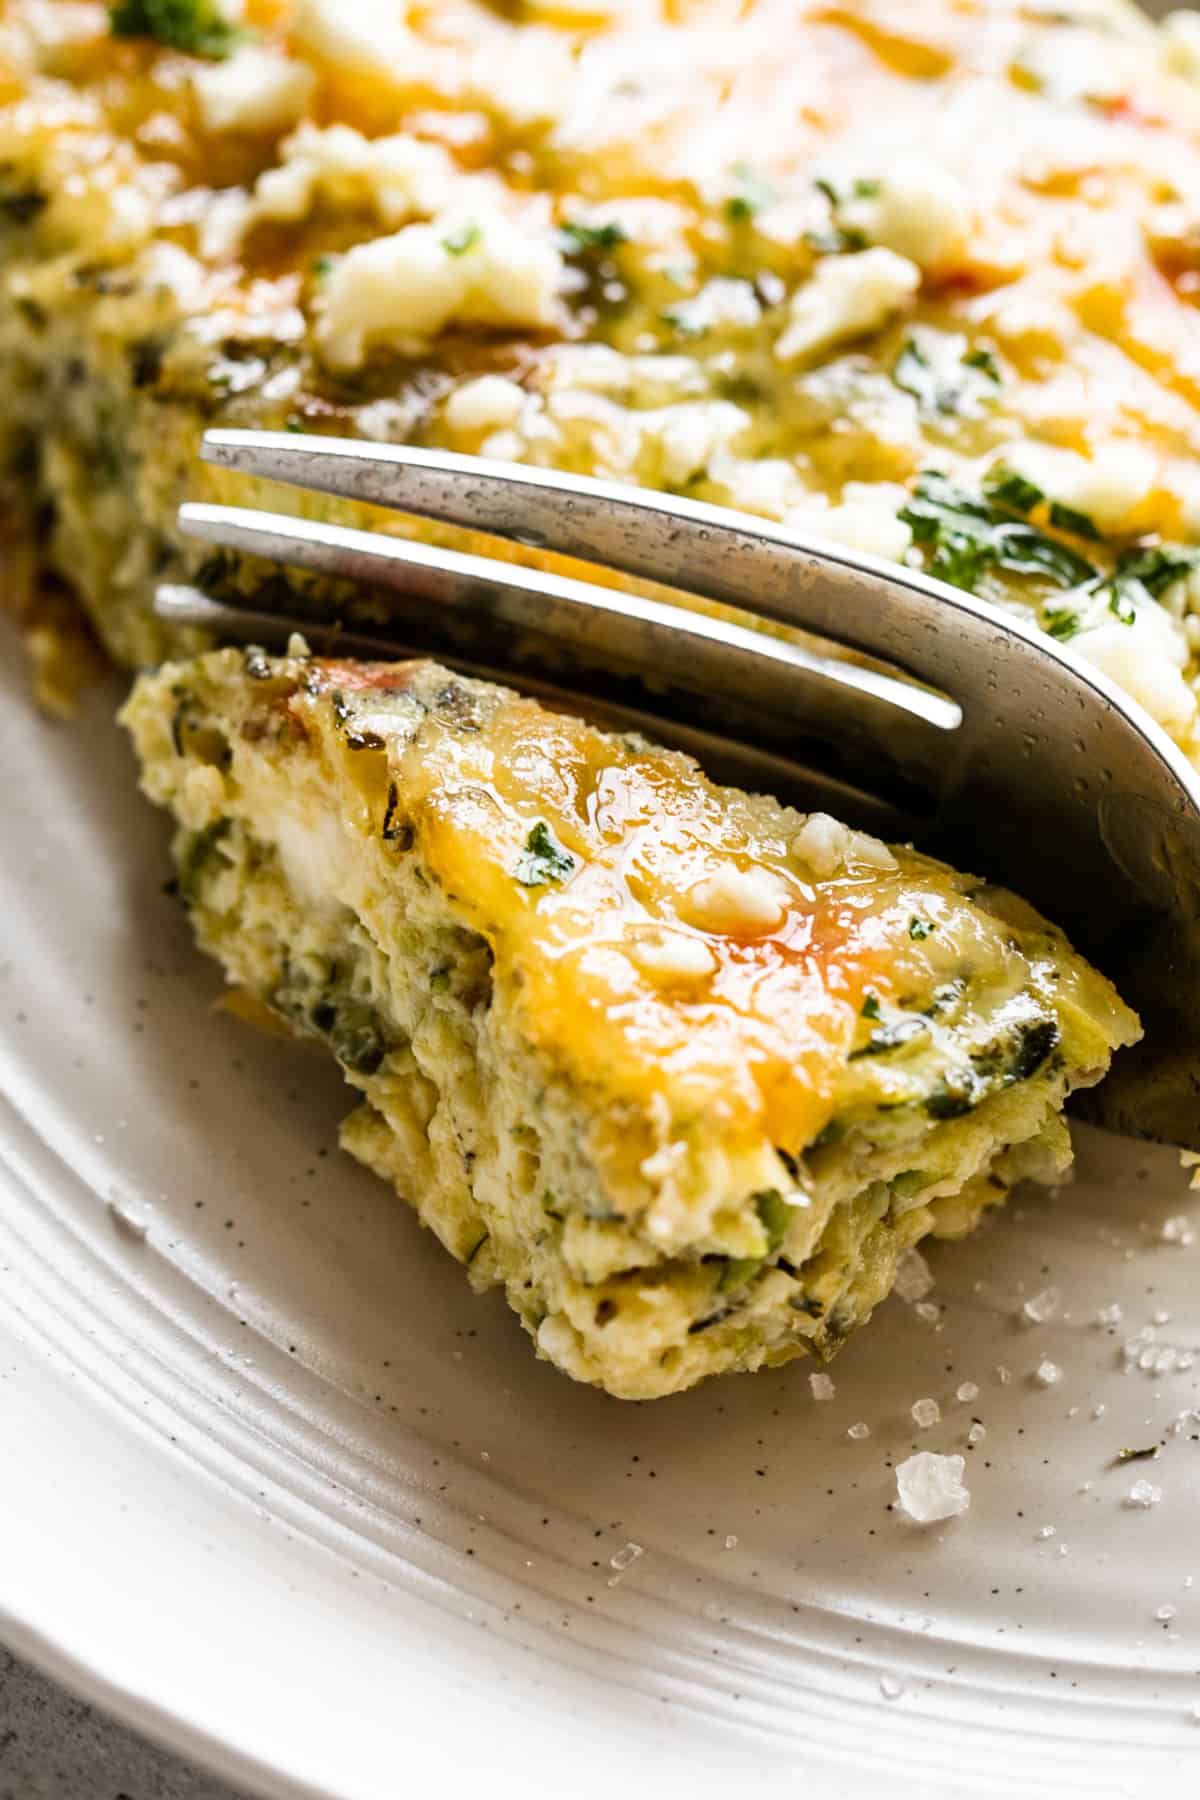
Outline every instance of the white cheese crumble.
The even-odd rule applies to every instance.
[[[920,270],[914,262],[886,248],[876,247],[855,254],[826,257],[818,265],[811,279],[791,296],[787,326],[775,347],[776,358],[788,362],[821,351],[845,340],[878,329],[910,304],[920,287]]]
[[[1191,657],[1188,636],[1182,625],[1158,604],[1134,598],[1129,601],[1129,623],[1112,615],[1095,627],[1083,629],[1071,642],[1071,649],[1107,675],[1135,699],[1172,735],[1184,739],[1195,729],[1199,710],[1196,693],[1183,675]]]
[[[526,394],[518,384],[503,376],[488,374],[465,383],[451,394],[444,405],[444,420],[453,431],[472,434],[504,428],[515,424],[525,406]]]
[[[914,1454],[896,1468],[898,1504],[909,1519],[918,1524],[934,1523],[965,1513],[970,1506],[970,1494],[963,1482],[966,1460],[960,1455],[948,1456],[926,1451]]]
[[[280,163],[258,177],[251,204],[252,217],[292,222],[307,217],[319,203],[336,212],[371,210],[387,227],[395,227],[417,216],[427,217],[445,207],[454,188],[465,181],[443,148],[403,133],[370,140],[351,126],[337,125],[321,128],[306,120],[281,146]]]
[[[725,866],[699,882],[685,895],[684,906],[691,923],[714,933],[756,936],[776,928],[782,921],[787,903],[791,896],[790,890],[781,879],[765,868],[755,867],[744,870]]]
[[[562,269],[560,254],[547,234],[527,232],[499,211],[481,209],[474,214],[446,213],[427,224],[408,225],[397,233],[354,246],[339,262],[326,284],[324,308],[317,327],[321,350],[332,367],[350,370],[361,366],[374,345],[418,351],[453,321],[476,324],[545,327],[553,322]]]
[[[625,936],[631,958],[640,969],[660,985],[690,984],[707,978],[715,972],[717,961],[711,947],[699,938],[677,929],[655,924],[631,927]]]
[[[298,43],[337,67],[385,72],[404,72],[419,44],[403,21],[404,9],[397,0],[296,0],[293,10],[292,26]]]
[[[896,484],[886,483],[876,484],[851,482],[845,485],[840,502],[812,519],[813,529],[852,549],[863,551],[886,560],[902,561],[912,542],[912,529],[897,514],[907,499],[907,492]]]
[[[831,877],[844,865],[850,845],[851,834],[849,828],[825,813],[810,814],[801,829],[793,838],[790,845],[791,855],[810,870],[819,880]]]
[[[308,65],[268,48],[249,44],[239,47],[228,60],[203,65],[192,72],[191,81],[204,128],[209,132],[260,134],[281,132],[294,125],[306,110],[316,84],[315,74]]]
[[[862,231],[872,244],[884,246],[925,269],[940,267],[964,254],[974,222],[974,212],[965,186],[953,172],[925,152],[902,152],[893,160],[864,196],[854,197],[839,207],[839,219],[846,227]]]

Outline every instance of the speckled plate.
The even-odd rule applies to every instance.
[[[152,1734],[262,1793],[374,1800],[486,1781],[491,1796],[702,1795],[755,1782],[838,1795],[1195,1795],[1200,1762],[1200,1423],[1200,1204],[1173,1156],[1081,1134],[1079,1180],[1055,1197],[1031,1191],[973,1241],[930,1254],[937,1285],[920,1307],[893,1298],[834,1365],[835,1397],[815,1402],[803,1364],[645,1405],[618,1404],[541,1366],[500,1298],[472,1299],[460,1272],[390,1193],[336,1151],[335,1125],[349,1098],[325,1060],[253,1033],[213,1006],[220,983],[165,894],[165,824],[135,797],[131,758],[99,694],[78,729],[52,728],[32,714],[8,644],[3,647],[0,889],[0,1259],[1,1607],[9,1643]],[[973,1420],[987,1433],[966,1455],[970,1513],[922,1531],[893,1512],[894,1465],[915,1447],[963,1452]],[[934,1398],[942,1420],[918,1431],[909,1408]],[[1153,1446],[1156,1459],[1118,1466],[1118,1451]],[[1159,1504],[1128,1503],[1139,1479]]]

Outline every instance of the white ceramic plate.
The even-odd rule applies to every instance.
[[[135,797],[131,756],[110,720],[115,693],[99,694],[76,730],[37,719],[11,641],[3,645],[0,944],[0,1282],[0,1563],[4,1634],[15,1648],[172,1745],[264,1793],[368,1800],[486,1780],[491,1796],[699,1795],[758,1782],[857,1796],[1195,1794],[1200,1759],[1200,1424],[1173,1425],[1199,1399],[1200,1367],[1126,1372],[1121,1345],[1148,1324],[1157,1346],[1200,1350],[1200,1245],[1163,1239],[1164,1220],[1200,1214],[1175,1157],[1084,1135],[1079,1181],[1054,1199],[1032,1191],[973,1242],[934,1251],[936,1322],[894,1298],[834,1365],[835,1399],[815,1403],[803,1364],[640,1406],[610,1400],[541,1366],[500,1298],[472,1299],[460,1272],[390,1193],[337,1152],[334,1127],[349,1098],[328,1063],[213,1011],[220,984],[166,895],[165,822]],[[969,1515],[923,1532],[893,1514],[894,1463],[915,1447],[959,1451],[975,1416],[988,1435],[968,1456]],[[1022,1301],[1054,1285],[1062,1298],[1052,1323],[1020,1323]],[[918,1432],[908,1409],[921,1396],[940,1402],[942,1423]],[[1157,1461],[1114,1468],[1116,1451],[1162,1441]],[[1154,1509],[1123,1504],[1138,1477],[1163,1490]],[[1051,1387],[1032,1377],[1045,1360],[1063,1371]]]

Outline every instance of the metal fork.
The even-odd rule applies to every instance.
[[[1036,629],[979,599],[925,576],[727,509],[571,475],[408,446],[270,432],[218,430],[206,434],[201,455],[222,468],[436,521],[586,563],[591,578],[257,508],[185,504],[178,517],[184,535],[365,586],[371,597],[335,626],[179,586],[158,589],[159,616],[241,641],[278,644],[296,628],[342,654],[384,656],[434,651],[460,668],[494,678],[498,670],[544,699],[689,748],[710,770],[907,840],[1014,888],[1059,922],[1141,1011],[1148,1037],[1085,1102],[1089,1115],[1116,1129],[1200,1149],[1200,776],[1148,715],[1104,676]],[[676,589],[683,603],[604,585],[612,572]]]

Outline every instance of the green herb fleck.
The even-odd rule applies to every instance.
[[[756,213],[772,204],[779,196],[772,185],[756,175],[743,161],[733,166],[733,173],[738,183],[738,190],[726,201],[725,214],[733,223],[744,223],[753,218]]]
[[[924,330],[908,338],[902,348],[892,371],[892,378],[896,385],[913,396],[922,412],[928,415],[978,415],[984,403],[993,399],[992,389],[1000,377],[994,363],[985,371],[977,353],[958,355],[958,346],[953,338],[933,330]]]
[[[215,0],[120,0],[110,8],[111,31],[118,37],[150,36],[166,47],[212,59],[225,59],[246,39],[246,33],[233,25],[223,16]]]
[[[1044,492],[1031,481],[1005,465],[997,464],[985,475],[983,485],[984,491],[989,500],[1014,512],[1025,515],[1033,511],[1045,498]]]
[[[1082,538],[1094,541],[1100,541],[1101,533],[1090,517],[1053,499],[1049,508],[1049,519],[1052,526]]]
[[[1081,630],[1081,619],[1076,611],[1068,607],[1044,606],[1039,613],[1039,624],[1048,635],[1060,642],[1067,642]]]
[[[1114,1462],[1120,1465],[1135,1461],[1152,1459],[1157,1458],[1159,1451],[1159,1444],[1154,1444],[1140,1448],[1121,1447],[1118,1451]]]
[[[930,552],[930,572],[950,583],[970,590],[993,567],[1040,578],[1062,588],[1073,588],[1096,578],[1097,570],[1074,550],[1016,516],[1012,506],[997,499],[994,492],[986,497],[973,495],[937,471],[926,471],[919,477],[912,496],[899,515],[912,529],[915,542]]]
[[[557,843],[546,824],[540,820],[531,829],[515,871],[516,879],[525,887],[536,887],[567,879],[573,872],[576,865],[574,856]]]
[[[909,921],[908,932],[910,939],[920,942],[926,940],[936,928],[935,922],[930,921],[914,915]]]
[[[472,222],[463,225],[448,236],[441,239],[441,245],[448,255],[455,257],[462,256],[480,242],[482,234],[479,226]]]
[[[861,1008],[861,1016],[870,1020],[878,1020],[881,1016],[881,1006],[877,995],[872,992],[867,994]]]
[[[1002,374],[998,360],[992,351],[984,347],[976,347],[965,354],[961,360],[968,367],[979,371],[995,384],[1001,384]]]
[[[1136,622],[1137,611],[1131,594],[1118,580],[1109,584],[1108,610],[1124,625],[1131,626]]]
[[[617,221],[609,221],[594,225],[576,221],[567,221],[560,227],[559,234],[560,249],[568,256],[610,253],[629,241],[628,234]]]

